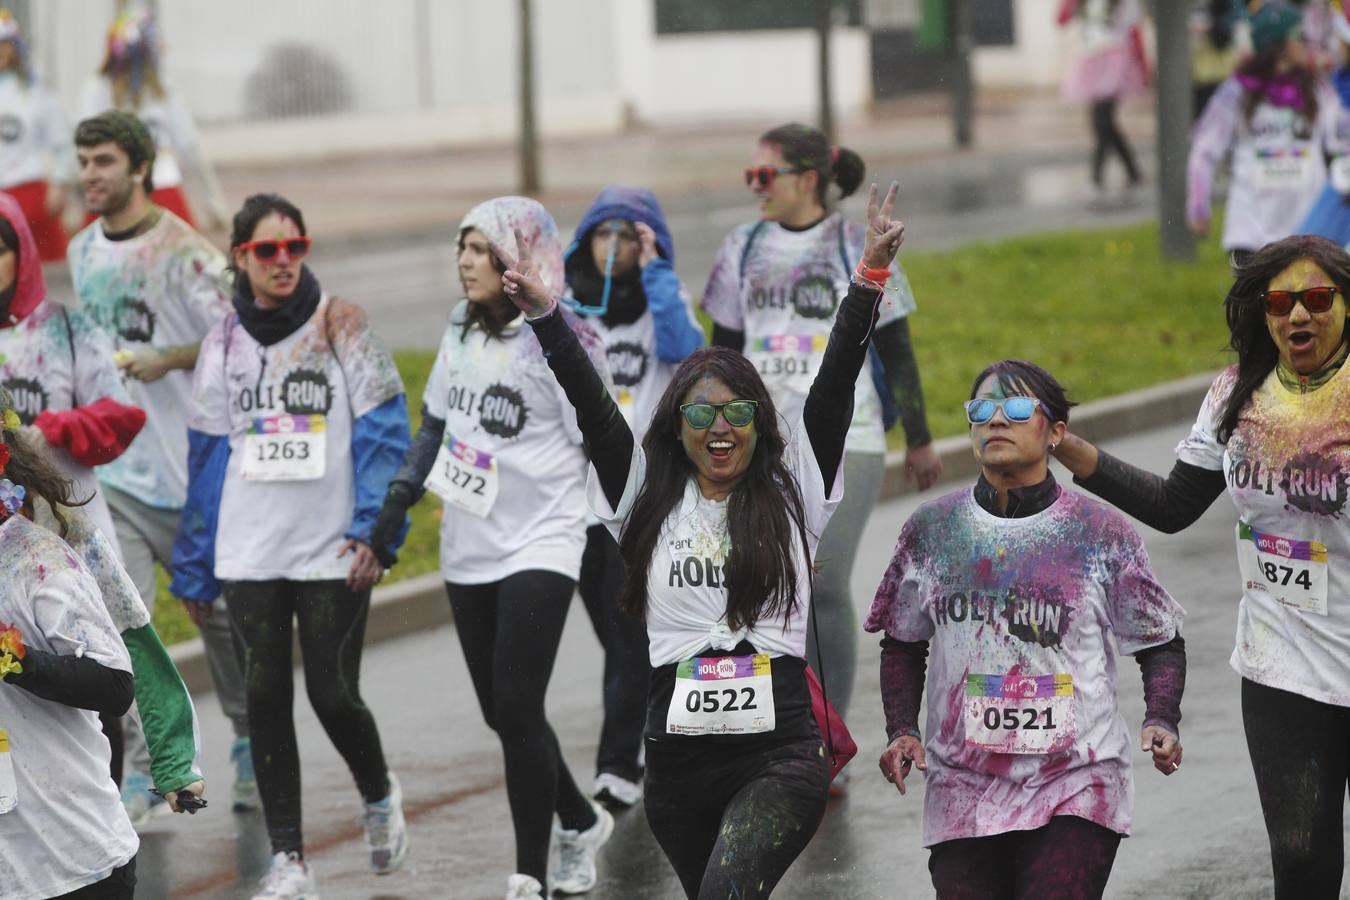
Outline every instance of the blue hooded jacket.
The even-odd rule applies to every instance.
[[[597,226],[610,219],[619,218],[648,225],[655,234],[659,258],[647,264],[641,271],[641,282],[655,326],[657,357],[664,362],[678,363],[704,344],[704,335],[690,320],[683,289],[673,269],[674,255],[673,240],[656,196],[647,189],[625,185],[608,185],[601,190],[577,227],[576,236],[564,253],[564,265],[569,279],[575,265],[574,254],[588,245],[591,234]]]

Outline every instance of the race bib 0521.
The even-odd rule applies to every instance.
[[[1072,675],[1063,673],[1044,675],[967,675],[964,707],[966,744],[992,752],[1015,754],[1043,754],[1067,749],[1075,737]]]

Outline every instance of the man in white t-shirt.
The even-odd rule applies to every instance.
[[[155,608],[155,562],[168,567],[186,491],[187,437],[186,417],[191,401],[192,372],[203,336],[230,311],[224,255],[181,219],[149,202],[156,146],[147,128],[130,112],[109,111],[81,122],[74,133],[80,184],[88,210],[101,216],[72,239],[68,253],[71,275],[86,316],[112,338],[117,364],[124,374],[131,402],[147,411],[147,425],[119,459],[97,471],[111,511],[124,562],[148,608]],[[242,677],[228,616],[210,605],[193,603],[185,606],[202,633],[212,678],[224,712],[231,719],[236,737],[230,753],[236,769],[233,803],[237,809],[257,806]],[[148,758],[136,723],[130,726],[123,800],[135,820],[162,803],[149,793]]]

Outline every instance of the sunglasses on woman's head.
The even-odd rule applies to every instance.
[[[703,430],[711,428],[719,411],[729,426],[736,427],[745,427],[753,422],[757,411],[757,400],[732,400],[721,404],[699,403],[682,404],[680,410],[689,426],[697,430]]]
[[[1331,286],[1320,286],[1298,291],[1277,290],[1264,292],[1262,296],[1268,316],[1283,317],[1289,315],[1296,303],[1301,303],[1309,313],[1320,313],[1328,311],[1333,304],[1338,288]]]
[[[239,245],[238,249],[244,251],[252,251],[257,259],[265,261],[275,259],[283,248],[291,259],[299,259],[306,255],[312,243],[310,236],[300,236],[286,239],[267,239],[252,241]]]
[[[755,167],[748,167],[745,171],[745,178],[747,187],[753,187],[757,185],[762,188],[770,188],[778,175],[793,174],[801,174],[805,170],[798,168],[786,168],[764,165]]]
[[[997,400],[988,398],[976,398],[965,403],[966,418],[971,425],[985,424],[991,420],[997,410],[1002,409],[1004,416],[1009,422],[1024,423],[1032,418],[1040,404],[1039,400],[1029,397],[1015,396]]]

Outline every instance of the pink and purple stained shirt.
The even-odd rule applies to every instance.
[[[1138,534],[1118,512],[1066,489],[1045,511],[1024,518],[997,518],[979,507],[969,487],[925,504],[907,521],[863,627],[901,641],[930,641],[931,655],[926,690],[927,769],[923,845],[1041,827],[1056,815],[1075,815],[1128,835],[1133,801],[1131,737],[1116,703],[1117,657],[1167,643],[1178,634],[1185,612],[1158,582]]]

